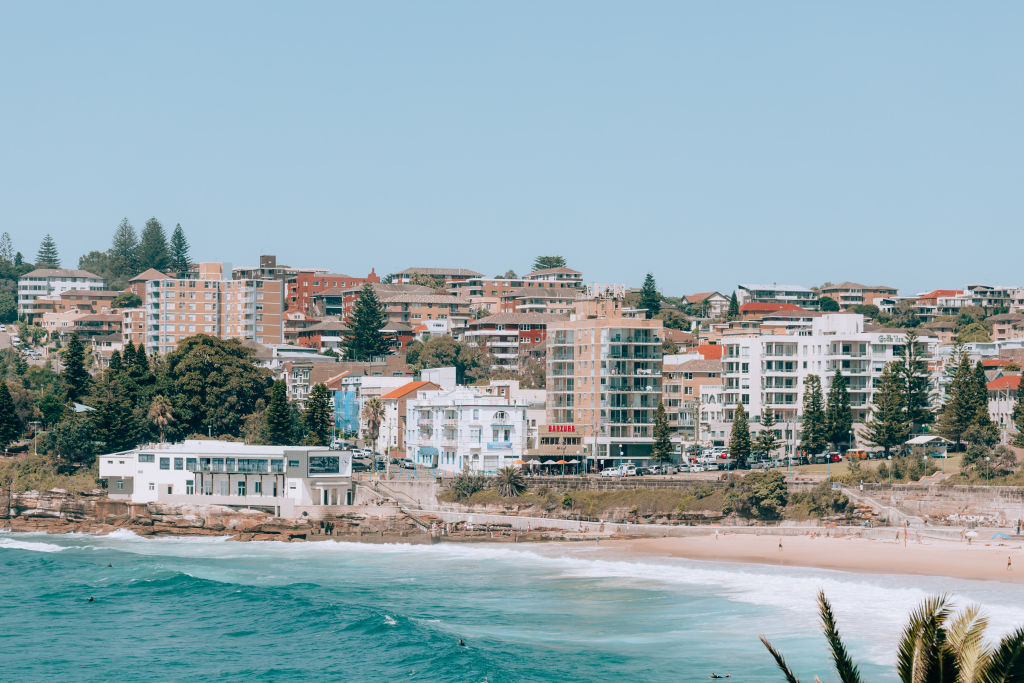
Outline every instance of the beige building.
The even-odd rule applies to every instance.
[[[706,360],[695,354],[674,356],[665,356],[663,364],[663,400],[670,425],[675,435],[686,441],[693,441],[696,437],[696,418],[702,386],[722,386],[722,363],[717,360]]]
[[[549,323],[547,342],[547,430],[580,438],[585,449],[588,470],[623,462],[647,462],[650,456],[653,432],[654,413],[661,395],[662,321],[645,319],[640,311],[624,308],[616,298],[577,301],[576,312],[568,321]]]
[[[267,345],[283,343],[284,283],[278,280],[238,280],[226,279],[223,265],[219,263],[200,263],[195,278],[181,279],[169,278],[148,280],[142,309],[128,309],[122,312],[124,340],[143,343],[148,353],[166,354],[175,349],[180,341],[190,336],[204,334],[224,339],[248,340]]]
[[[994,342],[1024,338],[1024,314],[1018,313],[1010,313],[993,316],[987,320],[992,324],[991,340]]]
[[[405,323],[413,327],[428,321],[444,321],[448,332],[454,336],[459,336],[466,328],[471,317],[469,300],[461,297],[439,294],[398,292],[390,294],[381,294],[380,298],[390,323]]]
[[[837,284],[821,287],[821,295],[829,297],[836,301],[843,310],[858,305],[877,305],[877,300],[897,296],[897,289],[886,286],[869,286],[847,281]]]

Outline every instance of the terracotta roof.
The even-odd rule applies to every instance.
[[[76,289],[62,292],[59,296],[62,298],[70,298],[80,296],[95,298],[114,298],[124,292],[113,290],[82,290]]]
[[[928,323],[921,325],[921,328],[926,329],[942,330],[947,329],[956,329],[956,323],[952,321],[933,321],[935,322]]]
[[[88,271],[75,269],[56,269],[38,268],[22,276],[22,278],[37,277],[67,277],[90,278],[98,280],[104,279]]]
[[[710,360],[704,359],[702,360],[693,360],[687,361],[678,366],[680,370],[688,372],[721,372],[722,368],[722,363],[718,360]]]
[[[1002,390],[1007,389],[1012,390],[1016,390],[1020,388],[1022,378],[1021,375],[1004,375],[988,383],[987,386],[988,390]]]
[[[526,274],[522,277],[527,278],[533,276],[551,274],[574,274],[583,275],[580,271],[565,267],[558,267],[554,268],[550,268],[537,270]]]
[[[383,303],[426,303],[449,304],[462,304],[467,306],[471,303],[469,299],[449,295],[437,294],[413,293],[395,293],[383,295],[380,298]]]
[[[720,360],[722,356],[724,349],[723,345],[711,344],[706,344],[697,346],[696,351],[707,360]]]
[[[487,325],[502,324],[545,324],[553,322],[559,322],[568,320],[567,316],[549,313],[500,313],[487,316],[471,322],[470,328]]]
[[[150,281],[155,280],[170,279],[172,276],[152,268],[150,268],[130,279],[129,282]]]
[[[467,277],[483,277],[483,274],[472,270],[460,268],[446,268],[424,267],[412,267],[398,272],[396,275],[413,275],[417,274],[428,275],[454,276]]]
[[[1002,358],[990,358],[981,360],[983,367],[999,367],[1014,363],[1014,361],[1010,359]]]
[[[431,293],[436,290],[431,287],[420,285],[393,283],[389,284],[382,283],[363,283],[355,286],[332,288],[311,294],[312,297],[339,296],[361,291],[365,284],[369,284],[373,290],[378,296],[390,293],[400,293],[404,292],[415,293]]]
[[[1024,314],[1018,313],[1006,313],[989,317],[986,322],[1020,322],[1024,321]]]
[[[714,295],[717,295],[726,298],[720,293],[716,291],[709,292],[702,292],[686,296],[685,298],[687,302],[692,303],[699,303]]]
[[[918,296],[917,300],[927,300],[936,299],[940,297],[951,297],[961,293],[960,290],[944,289],[940,289]]]
[[[429,381],[414,381],[397,388],[381,396],[381,399],[398,399],[420,390],[433,388],[440,389],[439,385]]]

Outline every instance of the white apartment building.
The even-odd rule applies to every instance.
[[[1018,393],[1021,389],[1022,379],[1020,375],[1003,375],[987,383],[988,399],[988,408],[991,419],[999,427],[1002,441],[1006,444],[1017,431],[1012,416],[1017,400]]]
[[[737,298],[740,305],[748,303],[786,303],[793,304],[808,310],[816,310],[819,305],[818,295],[812,289],[798,285],[782,285],[774,284],[738,284],[736,291]]]
[[[418,464],[436,467],[447,474],[456,474],[466,469],[474,472],[491,474],[522,459],[528,446],[528,401],[521,399],[511,399],[489,395],[477,388],[460,386],[452,390],[422,391],[407,402],[406,458]]]
[[[62,293],[74,290],[89,291],[106,290],[106,283],[102,278],[88,271],[72,269],[47,269],[43,268],[34,270],[19,278],[17,303],[19,316],[33,317],[36,313],[34,304],[37,299],[58,297]]]
[[[886,364],[897,359],[907,336],[901,330],[865,330],[863,315],[833,312],[814,319],[808,328],[793,335],[769,335],[723,339],[722,375],[723,381],[722,401],[726,420],[731,422],[737,402],[742,401],[750,417],[752,433],[757,431],[757,424],[764,406],[771,405],[779,424],[776,428],[785,443],[795,442],[799,437],[799,417],[801,412],[805,378],[812,374],[820,375],[823,392],[826,396],[836,369],[840,370],[847,379],[854,421],[862,424],[869,416],[876,382]],[[924,346],[923,355],[930,356],[937,345],[937,338],[920,337],[918,342]]]
[[[211,505],[261,509],[283,517],[295,517],[297,506],[332,505],[349,505],[353,499],[351,476],[351,453],[318,447],[251,445],[223,441],[187,440],[180,443],[147,444],[128,451],[99,456],[99,478],[105,481],[110,499],[142,503]]]

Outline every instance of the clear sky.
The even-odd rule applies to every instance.
[[[420,264],[470,267],[492,276],[511,267],[522,274],[536,254],[563,254],[589,281],[639,283],[649,270],[667,295],[731,288],[738,282],[817,283],[846,280],[900,287],[902,294],[969,283],[1024,284],[1024,177],[1024,3],[1016,2],[585,2],[142,3],[6,3],[0,13],[0,225],[31,260],[43,232],[53,233],[67,267],[89,248],[105,248],[123,215],[139,228],[150,215],[185,228],[196,258],[254,265],[260,253],[277,253],[281,262],[363,275],[372,266],[381,274]]]

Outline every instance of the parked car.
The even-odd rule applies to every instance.
[[[635,474],[638,476],[650,475],[655,473],[651,467],[642,466],[635,468]]]
[[[631,464],[620,465],[624,476],[637,476],[637,469],[635,465]]]
[[[416,469],[416,465],[413,461],[406,459],[398,459],[398,464],[401,468],[406,469]]]
[[[600,471],[599,476],[604,477],[617,477],[621,476],[621,469],[617,467],[612,467],[610,468],[606,468]]]
[[[703,466],[704,471],[718,471],[720,468],[719,464],[714,462],[710,462]]]
[[[352,472],[366,472],[372,469],[369,463],[362,461],[353,459],[352,464]]]
[[[704,466],[699,464],[689,466],[689,472],[700,473],[705,471]]]
[[[691,465],[684,463],[679,465],[675,469],[675,471],[681,473],[687,473],[691,471]]]

